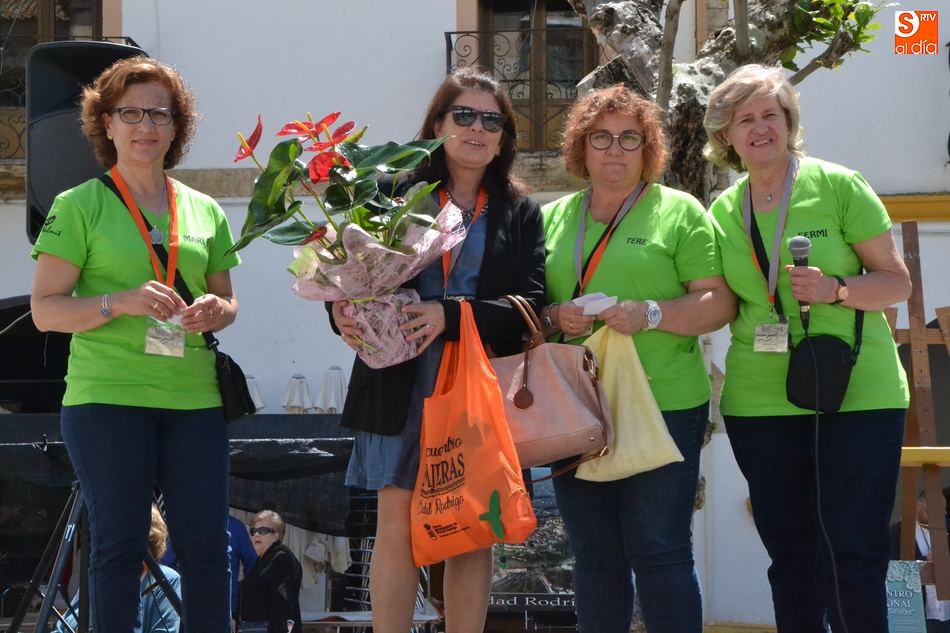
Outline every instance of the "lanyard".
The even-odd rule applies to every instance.
[[[116,164],[109,172],[122,195],[122,198],[129,210],[149,251],[154,272],[158,281],[162,281],[161,267],[142,214],[135,201],[129,189],[119,173]],[[173,185],[166,175],[166,182],[170,219],[167,276],[165,285],[173,288],[175,278],[179,243],[178,238],[177,205]]]
[[[790,160],[788,168],[774,236],[770,260],[764,261],[765,269],[757,256],[753,246],[752,253],[753,261],[762,274],[767,284],[767,289],[770,308],[770,313],[775,303],[780,251],[792,189],[796,176],[798,162],[794,156],[790,156]],[[747,179],[744,192],[742,209],[744,226],[751,245],[752,243],[752,223],[754,219],[752,214],[751,189],[750,179]],[[770,262],[775,262],[774,267]]]
[[[444,290],[447,290],[450,275],[456,264],[464,241],[464,238],[457,246],[442,255]],[[487,200],[487,192],[482,188],[479,193],[473,217],[469,224],[466,231],[466,235],[480,215]],[[448,203],[448,194],[445,188],[439,190],[440,206],[444,208]]]
[[[612,233],[639,199],[647,183],[641,181],[636,188],[626,199],[608,227],[605,229],[583,267],[581,263],[586,229],[586,218],[592,193],[592,188],[588,188],[584,197],[579,218],[574,257],[576,276],[578,280],[578,285],[575,291],[575,296],[582,294],[584,289],[592,277],[602,257]]]

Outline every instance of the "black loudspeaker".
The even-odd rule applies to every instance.
[[[108,42],[86,41],[63,41],[39,44],[32,48],[26,58],[26,189],[27,234],[31,243],[35,243],[54,200],[58,194],[102,174],[104,169],[95,158],[91,147],[81,131],[79,100],[83,86],[91,83],[106,69],[118,60],[146,53],[137,47]]]

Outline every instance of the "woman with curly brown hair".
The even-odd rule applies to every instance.
[[[153,486],[160,485],[183,577],[184,630],[220,633],[230,630],[228,535],[228,445],[213,352],[206,348],[201,332],[221,330],[234,321],[238,309],[228,271],[241,261],[227,250],[234,244],[224,213],[212,199],[168,178],[163,170],[179,164],[194,133],[196,117],[194,97],[173,68],[143,56],[118,61],[84,91],[82,101],[83,130],[109,177],[91,180],[57,196],[32,255],[37,261],[32,297],[33,319],[40,330],[73,333],[61,419],[63,435],[88,508],[91,534],[90,582],[93,628],[99,633],[129,633],[135,626],[139,600],[139,577],[146,548]],[[177,272],[196,298],[189,307],[176,291],[173,281]],[[167,267],[158,257],[167,248]]]
[[[737,301],[724,282],[711,219],[695,198],[655,183],[667,165],[666,141],[656,106],[621,85],[589,93],[571,108],[562,151],[568,172],[591,181],[591,187],[543,207],[547,251],[546,284],[549,306],[543,310],[547,336],[563,334],[570,342],[583,342],[590,332],[605,326],[633,338],[659,409],[684,460],[615,481],[595,482],[578,479],[575,471],[554,479],[556,497],[575,557],[574,577],[578,620],[581,633],[622,633],[630,630],[635,590],[639,592],[645,624],[651,633],[702,631],[702,603],[692,550],[691,519],[698,477],[699,455],[708,418],[710,384],[696,336],[718,329],[735,318]],[[571,300],[594,291],[617,297],[617,304],[595,315],[586,315]]]

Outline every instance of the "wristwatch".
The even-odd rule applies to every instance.
[[[849,290],[843,278],[839,277],[834,277],[837,281],[839,285],[836,294],[836,300],[830,305],[836,305],[840,304],[848,298],[849,294]]]
[[[646,300],[648,307],[648,309],[645,316],[647,321],[647,330],[652,330],[658,327],[662,319],[662,312],[656,301],[652,300]]]
[[[112,318],[112,313],[108,305],[107,300],[108,294],[104,294],[102,298],[100,314],[103,318],[110,319]]]
[[[553,303],[548,306],[545,315],[542,321],[543,325],[547,328],[552,328],[554,327],[553,323],[551,319],[551,313],[554,306],[558,304]]]

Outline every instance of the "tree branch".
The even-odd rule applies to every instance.
[[[824,52],[810,61],[807,65],[792,76],[789,80],[792,85],[796,85],[802,81],[808,76],[820,68],[833,68],[840,58],[846,54],[854,50],[854,41],[852,36],[848,31],[842,30],[835,35],[832,41]]]
[[[747,0],[734,0],[734,21],[736,44],[736,51],[737,55],[741,60],[745,60],[749,58],[751,50],[748,15],[748,4]]]
[[[681,0],[669,0],[666,11],[662,40],[659,53],[658,76],[658,84],[656,102],[665,116],[667,116],[673,80],[673,52],[678,28],[679,14],[681,6]]]

